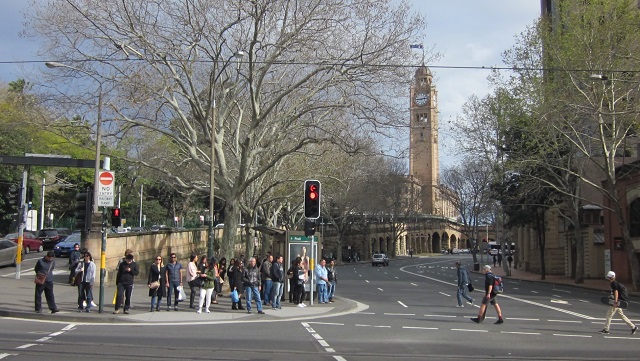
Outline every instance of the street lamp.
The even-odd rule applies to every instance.
[[[102,114],[102,82],[93,75],[85,70],[61,63],[57,62],[46,62],[45,65],[49,68],[65,68],[80,72],[92,78],[99,84],[98,93],[97,123],[96,126],[96,149],[94,173],[93,205],[92,209],[92,213],[98,213],[98,194],[97,189],[99,182],[100,163],[101,155],[101,140],[102,136],[101,132]]]
[[[103,85],[101,81],[88,71],[57,62],[46,62],[45,65],[49,68],[65,68],[83,73],[93,79],[99,84],[98,93],[98,101],[96,133],[96,152],[94,174],[93,201],[92,214],[98,213],[98,189],[100,168],[101,148],[101,134],[102,112],[102,97]],[[101,254],[100,277],[99,309],[99,313],[103,313],[105,287],[106,267],[106,225],[105,221],[106,217],[106,208],[103,206],[101,221]],[[93,218],[89,221],[94,221]],[[105,168],[107,166],[105,161]]]
[[[209,210],[208,246],[208,256],[211,257],[214,255],[214,238],[215,240],[213,220],[214,222],[214,202],[215,158],[216,117],[216,110],[215,93],[212,100],[211,130],[210,135],[211,142],[210,159],[210,177]],[[240,61],[246,54],[244,51],[238,50],[233,55],[237,62],[237,70],[239,74]]]

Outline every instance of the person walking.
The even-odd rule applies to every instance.
[[[316,284],[318,299],[318,303],[321,304],[325,303],[329,303],[327,293],[327,287],[328,281],[326,265],[326,260],[322,258],[318,266],[315,270],[315,274],[317,279]]]
[[[483,268],[483,272],[485,276],[485,294],[483,298],[481,306],[477,318],[471,318],[472,321],[478,323],[482,322],[485,318],[488,303],[489,304],[493,305],[497,313],[498,319],[494,324],[502,324],[504,321],[502,315],[501,309],[496,299],[497,294],[493,290],[494,280],[494,276],[491,270],[491,266],[486,264]]]
[[[273,310],[281,310],[281,300],[283,293],[285,277],[285,272],[283,266],[283,256],[278,254],[271,268],[271,273],[272,287],[270,299],[271,299],[271,305]]]
[[[80,284],[80,281],[74,282],[75,273],[79,263],[83,261],[82,255],[80,251],[80,245],[76,242],[73,249],[69,255],[69,259],[68,263],[70,272],[69,275],[69,279],[68,283],[73,286]]]
[[[148,279],[149,295],[151,298],[151,303],[150,312],[159,311],[160,306],[162,298],[164,296],[165,284],[164,279],[166,270],[164,266],[162,257],[159,254],[155,259],[155,261],[150,267],[148,274]],[[152,284],[156,284],[153,287]]]
[[[41,297],[44,290],[45,297],[48,307],[51,313],[57,313],[59,310],[56,305],[53,289],[53,270],[55,267],[55,253],[51,250],[42,258],[38,260],[34,268],[37,277],[44,278],[44,282],[41,284],[35,283],[35,312],[42,313],[42,302]]]
[[[457,294],[457,307],[464,307],[462,300],[463,298],[467,300],[470,305],[473,305],[474,300],[467,295],[468,285],[470,283],[467,270],[462,265],[460,261],[456,261],[455,265],[457,269],[457,283],[458,287]]]
[[[265,259],[262,263],[260,267],[260,272],[262,289],[263,301],[264,305],[269,305],[272,303],[271,298],[271,291],[273,282],[271,276],[271,269],[273,262],[273,256],[269,253]]]
[[[502,267],[502,263],[503,257],[501,252],[499,252],[497,256],[498,266],[501,267]]]
[[[512,267],[513,258],[511,254],[509,254],[509,256],[507,258],[509,268],[513,268]]]
[[[131,304],[131,295],[134,281],[134,277],[138,275],[139,271],[136,262],[133,260],[134,258],[133,254],[128,254],[125,258],[125,262],[120,265],[117,276],[118,282],[117,286],[118,294],[115,307],[114,314],[120,314],[120,308],[124,303],[124,314],[128,314]]]
[[[202,285],[200,288],[199,305],[197,312],[198,314],[202,313],[203,306],[206,313],[210,313],[210,306],[212,302],[212,295],[215,291],[215,282],[218,276],[217,271],[216,263],[213,262],[209,263],[207,271],[198,275],[201,279]]]
[[[77,265],[75,272],[75,276],[76,278],[80,277],[80,280],[77,280],[79,293],[78,302],[78,308],[79,312],[83,312],[83,306],[85,312],[89,313],[91,309],[93,301],[93,296],[92,291],[95,280],[96,266],[93,260],[91,253],[86,250],[83,255],[84,260]]]
[[[182,286],[182,283],[184,270],[181,264],[177,260],[177,256],[175,253],[171,253],[170,258],[170,262],[165,266],[166,272],[165,278],[166,282],[165,284],[167,288],[167,311],[170,311],[171,307],[171,303],[172,293],[174,293],[174,310],[177,311],[178,309],[178,305],[179,291],[178,287]]]
[[[296,264],[295,259],[291,261],[291,264],[286,273],[289,284],[289,290],[288,295],[289,303],[294,303],[294,293],[295,287],[297,283],[297,275]]]
[[[201,279],[199,275],[198,268],[198,255],[192,253],[189,263],[187,267],[187,278],[188,284],[190,288],[190,301],[189,308],[195,309],[194,301],[197,289],[201,287]]]
[[[493,255],[493,267],[496,267],[497,261],[497,256],[495,255]]]
[[[337,281],[337,270],[335,267],[335,260],[331,259],[329,266],[327,266],[327,277],[329,281],[328,288],[328,298],[329,302],[334,302],[334,297]]]
[[[636,333],[638,329],[636,325],[627,318],[623,311],[619,306],[619,300],[626,300],[623,290],[624,286],[616,281],[616,274],[612,271],[608,271],[606,278],[610,281],[611,293],[611,298],[613,299],[613,303],[608,310],[606,314],[606,319],[604,329],[600,331],[600,333],[609,334],[610,324],[613,317],[617,312],[623,321],[629,326],[631,327],[631,333],[632,335]]]
[[[260,298],[261,280],[261,276],[260,271],[257,266],[255,257],[251,257],[249,260],[249,265],[244,269],[242,278],[245,289],[247,300],[246,298],[247,313],[251,314],[251,303],[252,299],[255,299],[256,306],[259,314],[265,314],[262,310],[262,303]]]
[[[244,264],[241,258],[235,259],[235,264],[233,268],[233,287],[230,291],[236,290],[239,298],[238,302],[232,302],[232,310],[244,310],[241,299],[244,294],[243,274],[244,272]]]

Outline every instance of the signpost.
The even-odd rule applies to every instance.
[[[100,285],[99,306],[99,313],[103,313],[104,301],[104,282],[106,274],[106,240],[107,236],[106,225],[106,207],[114,207],[114,183],[115,177],[113,171],[103,170],[99,172],[99,184],[96,185],[97,190],[97,206],[102,207],[102,226],[101,230],[102,234],[101,251]]]
[[[114,207],[114,179],[115,179],[113,171],[101,171],[99,175],[99,179],[97,205],[99,207]]]

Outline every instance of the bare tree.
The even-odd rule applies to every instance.
[[[210,188],[210,169],[214,164],[216,195],[225,201],[225,230],[221,253],[228,257],[231,252],[243,194],[253,182],[284,158],[307,149],[308,145],[329,141],[348,151],[358,150],[357,133],[384,133],[402,124],[401,110],[410,70],[401,66],[417,61],[409,52],[409,44],[422,35],[425,25],[423,18],[411,13],[406,2],[367,0],[247,1],[213,0],[158,1],[130,0],[108,2],[97,0],[68,0],[46,4],[34,3],[29,13],[28,27],[47,40],[43,51],[48,57],[67,63],[109,86],[111,91],[105,107],[113,113],[108,128],[119,137],[136,137],[139,127],[158,134],[156,141],[164,144],[169,152],[145,159],[129,154],[125,157],[129,161],[165,172],[180,186],[205,191]],[[189,165],[195,169],[186,176],[173,172]]]

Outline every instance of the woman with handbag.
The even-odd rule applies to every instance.
[[[151,307],[150,312],[159,311],[159,307],[163,296],[164,296],[163,277],[161,276],[165,274],[165,269],[163,264],[163,260],[161,256],[157,256],[154,263],[150,267],[148,274],[148,279],[149,295],[151,298]]]
[[[83,312],[83,305],[85,312],[89,313],[92,305],[93,297],[92,290],[95,279],[96,267],[90,252],[86,251],[83,255],[84,260],[79,262],[75,270],[75,281],[78,286],[79,295],[78,300],[78,308],[79,312]]]

